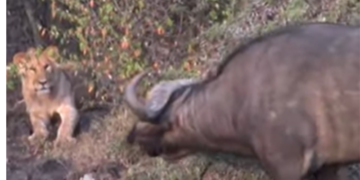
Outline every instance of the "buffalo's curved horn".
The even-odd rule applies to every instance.
[[[144,103],[142,103],[136,94],[136,88],[141,79],[148,73],[148,71],[144,71],[144,72],[138,74],[134,77],[131,79],[130,83],[126,86],[124,94],[124,99],[128,106],[137,117],[142,121],[146,121],[149,119],[146,112],[146,107]]]

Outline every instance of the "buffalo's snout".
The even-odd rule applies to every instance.
[[[126,137],[127,144],[128,143],[132,145],[133,143],[134,145],[136,133],[136,125],[135,123]]]
[[[140,149],[145,152],[148,156],[152,157],[156,157],[160,156],[167,160],[171,161],[175,161],[182,158],[182,157],[187,156],[190,152],[177,146],[182,143],[177,140],[172,139],[171,142],[168,142],[165,137],[173,133],[172,130],[165,126],[161,125],[155,125],[150,123],[142,122],[137,122],[131,129],[127,135],[126,139],[129,144],[134,144],[139,145]]]
[[[137,122],[131,129],[126,138],[127,142],[130,144],[135,144],[139,145],[142,150],[146,152],[149,156],[153,157],[158,156],[163,153],[163,144],[162,139],[165,132],[165,130],[162,126],[158,125],[154,125],[149,123],[143,122]]]

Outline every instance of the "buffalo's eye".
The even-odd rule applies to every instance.
[[[157,146],[155,147],[148,147],[144,148],[147,153],[150,157],[155,157],[160,155],[161,153],[162,155],[162,148]]]

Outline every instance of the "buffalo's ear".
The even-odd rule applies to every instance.
[[[19,75],[20,74],[24,74],[25,73],[25,69],[26,59],[27,56],[25,52],[20,52],[16,53],[13,57],[13,62],[16,66],[18,70]]]

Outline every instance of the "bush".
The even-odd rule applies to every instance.
[[[74,62],[90,74],[92,79],[109,94],[110,89],[118,89],[118,84],[138,71],[146,67],[150,67],[163,73],[162,77],[167,78],[198,75],[206,64],[221,60],[227,52],[232,50],[235,45],[242,42],[244,37],[257,35],[289,22],[310,21],[326,21],[356,24],[360,18],[360,0],[329,1],[331,0],[311,1],[291,0],[287,1],[275,1],[271,0],[261,1],[235,0],[196,0],[192,1],[178,0],[155,0],[151,1],[145,0],[134,0],[130,1],[118,0],[83,0],[79,1],[63,0],[33,0],[33,11],[38,21],[42,22],[38,33],[44,39],[48,39],[58,46],[68,62]],[[9,87],[13,86],[9,80]],[[118,91],[113,94],[119,95]],[[22,1],[13,1],[13,3]]]
[[[217,23],[221,23],[232,15],[231,9],[236,1],[232,0],[198,0],[194,1],[172,0],[165,1],[159,0],[154,0],[150,1],[142,0],[125,1],[121,0],[104,0],[100,1],[90,0],[75,1],[65,0],[51,0],[51,15],[54,22],[48,32],[50,38],[60,43],[63,47],[63,53],[67,55],[69,59],[84,63],[93,65],[98,72],[105,72],[109,74],[116,74],[123,78],[147,66],[151,66],[157,70],[161,67],[170,65],[177,66],[183,65],[185,69],[190,69],[186,59],[197,47],[199,40],[198,36],[207,28]]]

